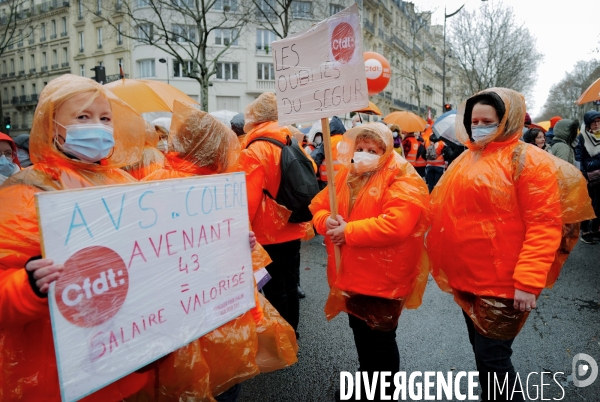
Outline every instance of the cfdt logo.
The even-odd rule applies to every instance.
[[[372,80],[374,80],[380,77],[383,73],[383,68],[382,64],[379,60],[372,58],[365,61],[365,70],[367,79]]]
[[[355,51],[355,33],[353,27],[349,24],[345,22],[342,22],[335,27],[332,33],[331,42],[332,53],[335,60],[343,64],[348,62],[352,57]]]
[[[109,248],[97,246],[91,246],[83,249],[72,255],[64,264],[65,268],[56,285],[55,299],[60,312],[72,324],[82,327],[91,327],[99,325],[112,318],[121,308],[126,298],[129,285],[128,271],[124,262],[118,254]]]
[[[576,387],[586,387],[590,385],[597,379],[598,375],[598,367],[597,363],[594,358],[584,353],[580,353],[575,355],[572,362],[572,374],[573,382]]]

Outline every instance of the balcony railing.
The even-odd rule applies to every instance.
[[[8,49],[11,50],[14,48],[14,43],[13,45],[12,43],[8,45]]]
[[[42,66],[41,68],[41,72],[47,72],[48,70],[48,66]]]
[[[42,37],[40,37],[40,42],[42,42],[46,41],[46,37],[44,36]]]
[[[10,99],[3,99],[3,102],[1,103],[5,104],[9,104],[11,103]]]
[[[275,81],[273,80],[257,80],[256,83],[256,89],[262,91],[274,91],[275,89]]]
[[[105,83],[108,83],[119,80],[121,78],[119,74],[113,74],[115,75],[110,75],[106,76],[106,80]],[[129,74],[125,74],[125,77],[123,78],[129,78]]]
[[[380,38],[385,40],[385,36],[384,32],[382,28],[379,28],[378,31],[378,35]]]
[[[17,45],[18,48],[24,47],[22,46],[24,45],[22,41],[20,41]]]
[[[30,38],[28,41],[29,46],[30,45],[34,44],[35,41],[34,38]]]
[[[79,48],[79,53],[84,53],[84,48],[82,47]]]
[[[63,62],[62,64],[61,62],[61,67],[64,68],[69,67],[69,62]]]
[[[65,32],[61,32],[60,36],[63,37],[67,36],[68,34],[66,31]]]
[[[19,70],[18,73],[19,76],[24,75],[25,75],[25,70]]]
[[[30,95],[13,96],[10,102],[14,105],[19,105],[31,103],[36,103],[38,100],[38,94],[34,94]],[[11,126],[14,128],[18,128],[19,127],[15,125]]]
[[[117,46],[121,46],[123,43],[122,39],[118,40],[117,41]]]
[[[103,45],[102,44],[98,44],[97,47],[97,49],[100,49],[98,50],[102,49]]]
[[[5,78],[9,75],[6,73],[2,73],[0,77],[1,78]]]
[[[56,39],[57,38],[57,34],[51,34],[50,37],[50,39]]]
[[[15,72],[10,72],[9,75],[9,77],[14,77],[15,76]]]
[[[29,73],[35,73],[36,72],[36,68],[30,68],[29,71]]]
[[[57,64],[52,64],[51,67],[51,69],[57,69],[59,65]]]
[[[373,34],[375,34],[375,31],[374,24],[370,21],[366,19],[365,20],[364,26],[366,30]]]

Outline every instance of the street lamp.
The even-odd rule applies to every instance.
[[[446,105],[446,20],[460,12],[466,4],[465,2],[459,9],[454,12],[450,14],[446,14],[446,6],[444,9],[444,16],[443,39],[443,63],[442,72],[443,78],[442,76],[443,84],[442,95],[443,99],[442,100],[442,104]],[[484,2],[488,0],[480,0]]]
[[[164,58],[160,58],[159,61],[161,63],[166,64],[167,70],[167,83],[170,84],[169,79],[169,70],[167,60]]]

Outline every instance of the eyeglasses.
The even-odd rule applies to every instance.
[[[5,151],[1,153],[0,152],[0,156],[3,155],[8,159],[12,159],[13,153],[12,151]]]

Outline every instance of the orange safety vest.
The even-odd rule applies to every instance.
[[[415,167],[426,167],[426,160],[419,158],[417,160],[417,155],[420,143],[415,137],[408,137],[403,141],[403,145],[404,149],[409,148],[404,144],[408,143],[410,144],[410,148],[409,152],[405,154],[405,159]]]
[[[427,166],[431,166],[444,167],[445,165],[445,161],[442,155],[442,152],[445,145],[442,141],[438,141],[435,145],[436,153],[437,156],[435,160],[427,160],[426,164]]]
[[[332,156],[333,160],[334,173],[334,177],[343,165],[337,160],[337,147],[338,143],[343,139],[343,135],[335,135],[331,137]],[[325,159],[323,161],[319,167],[319,179],[324,182],[328,181]]]

